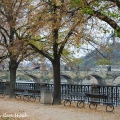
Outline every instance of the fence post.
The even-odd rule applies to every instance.
[[[6,83],[6,95],[9,95],[10,89],[10,81],[6,81],[5,85]]]
[[[92,89],[91,90],[92,94],[99,94],[99,85],[95,84],[92,84],[91,87]],[[99,98],[93,98],[93,100],[98,101],[99,101]]]
[[[52,92],[48,90],[47,89],[47,84],[41,84],[41,101],[40,99],[41,104],[52,104]]]

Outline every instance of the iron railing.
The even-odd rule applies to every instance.
[[[6,91],[6,83],[4,82],[0,82],[0,93],[5,93]]]
[[[70,93],[73,92],[88,93],[100,94],[104,94],[108,96],[108,101],[105,102],[112,102],[112,103],[116,105],[114,106],[120,106],[120,86],[106,86],[90,85],[83,85],[67,84],[61,84],[61,99],[64,99],[67,95],[68,97]],[[16,83],[15,87],[18,89],[31,90],[40,90],[42,89],[50,91],[53,93],[54,93],[54,84],[48,84],[32,83]],[[7,87],[9,87],[9,86],[5,84],[7,83],[2,82],[0,82],[0,92],[6,92]],[[89,102],[89,99],[86,98],[85,101],[88,102]],[[73,97],[73,99],[77,99],[75,98]]]

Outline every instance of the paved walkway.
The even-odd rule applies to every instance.
[[[25,102],[21,100],[18,100],[6,98],[0,98],[0,120],[120,120],[120,108],[116,106],[114,112],[106,112],[105,110],[105,106],[98,106],[98,108],[97,110],[93,110],[89,109],[88,105],[86,103],[85,108],[77,108],[75,104],[73,102],[72,106],[68,106],[64,107],[62,103],[62,105],[55,106],[51,105],[43,105],[38,102]],[[5,119],[8,118],[10,119]]]

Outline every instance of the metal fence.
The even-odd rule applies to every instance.
[[[108,101],[106,102],[111,102],[115,104],[115,106],[120,106],[120,86],[106,86],[90,85],[82,85],[66,84],[61,84],[61,99],[63,99],[67,96],[72,92],[88,93],[100,94],[104,94],[108,96]],[[40,90],[42,89],[50,91],[53,93],[54,93],[54,84],[48,84],[32,83],[16,83],[15,87],[18,89],[31,90]],[[0,92],[6,92],[6,90],[8,86],[8,84],[6,87],[6,83],[0,82]],[[85,99],[87,103],[89,100],[89,99]],[[75,99],[74,97],[73,99]]]
[[[0,82],[0,93],[5,93],[6,91],[6,84],[4,82]]]

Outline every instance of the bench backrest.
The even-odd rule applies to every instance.
[[[90,94],[86,93],[86,96],[92,98],[97,98],[104,99],[108,99],[108,96],[103,94]]]
[[[70,95],[73,96],[80,96],[78,97],[82,96],[81,97],[83,96],[84,98],[85,94],[86,93],[75,92],[71,92]]]
[[[14,89],[15,92],[24,92],[24,90],[22,89]]]
[[[33,93],[40,94],[40,90],[28,90],[28,93]]]

